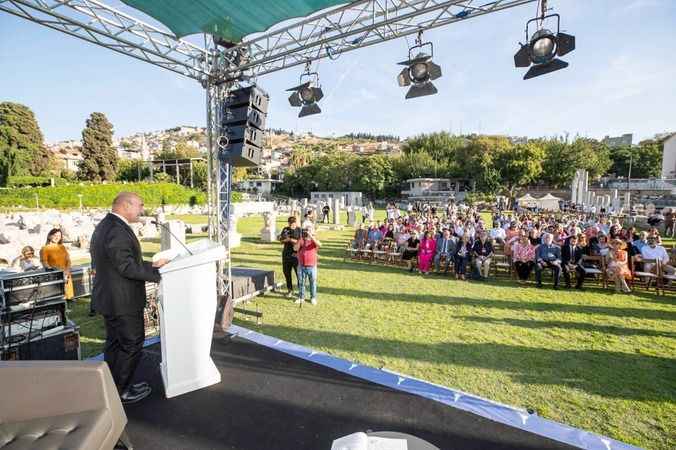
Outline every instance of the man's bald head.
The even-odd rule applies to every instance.
[[[137,222],[140,215],[142,214],[144,205],[143,201],[139,195],[133,192],[120,192],[115,198],[112,205],[112,212],[118,214],[126,219],[129,223]]]

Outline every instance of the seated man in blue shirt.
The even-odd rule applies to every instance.
[[[372,250],[376,250],[380,245],[383,238],[383,235],[379,228],[372,224],[368,232],[368,237],[369,245]]]
[[[561,250],[559,246],[552,243],[553,237],[551,234],[547,233],[543,236],[543,243],[537,247],[535,255],[535,270],[537,287],[542,287],[542,270],[547,267],[552,269],[554,276],[554,289],[558,289],[561,272]]]

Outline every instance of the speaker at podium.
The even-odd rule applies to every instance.
[[[162,277],[158,291],[162,361],[160,365],[166,398],[170,398],[200,389],[221,382],[221,376],[210,355],[213,327],[217,304],[217,271],[216,262],[226,258],[226,247],[205,239],[187,245],[185,249],[170,249],[153,255],[153,261],[164,258],[171,261],[159,270]]]

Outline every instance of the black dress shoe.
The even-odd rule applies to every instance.
[[[135,389],[131,386],[129,389],[122,393],[120,397],[122,404],[130,404],[135,403],[142,400],[148,396],[149,396],[152,391],[150,387],[143,389]]]
[[[138,390],[149,388],[150,388],[148,382],[143,381],[131,385],[133,389]]]

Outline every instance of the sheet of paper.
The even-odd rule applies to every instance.
[[[334,440],[332,445],[331,450],[369,450],[368,438],[366,434],[362,432],[359,432]]]
[[[368,436],[368,450],[408,450],[407,441],[402,439],[383,438],[381,437]]]

